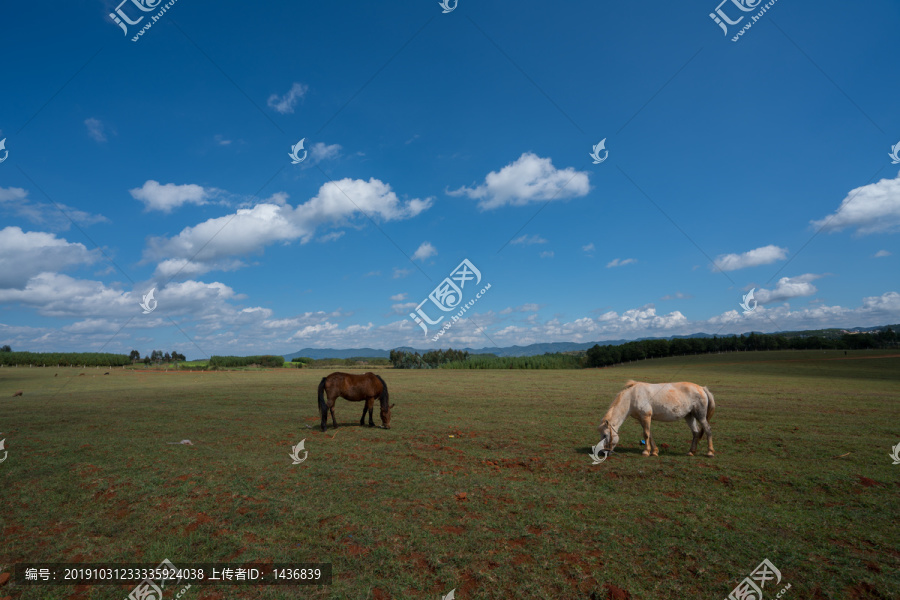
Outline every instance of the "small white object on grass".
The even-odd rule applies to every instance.
[[[174,444],[189,445],[193,445],[191,441],[189,439],[185,439],[179,442],[168,442],[168,444]]]

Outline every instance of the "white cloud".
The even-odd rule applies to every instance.
[[[99,120],[95,118],[89,118],[84,121],[85,126],[87,127],[88,135],[97,142],[106,142],[107,140],[104,124]]]
[[[398,293],[400,294],[392,295],[390,299],[395,302],[399,302],[404,300],[408,297],[407,293]]]
[[[418,260],[423,261],[432,256],[437,255],[437,250],[431,243],[426,241],[422,243],[412,256],[412,260]]]
[[[393,270],[392,278],[396,279],[403,278],[407,277],[412,271],[411,269],[404,269],[395,267]]]
[[[226,146],[231,144],[232,140],[225,139],[223,135],[219,134],[218,134],[214,136],[214,139],[218,145]]]
[[[405,303],[396,303],[391,306],[393,314],[407,315],[414,309],[419,305],[415,302],[407,302]]]
[[[880,250],[873,256],[877,258],[892,256],[892,253],[886,250]]]
[[[544,251],[540,253],[540,258],[553,258],[554,256],[554,252],[552,251]]]
[[[522,154],[516,161],[505,166],[498,172],[492,171],[486,177],[484,183],[474,188],[463,187],[447,193],[454,196],[464,195],[479,201],[478,205],[481,210],[494,209],[506,205],[523,206],[529,203],[585,196],[590,189],[588,172],[577,172],[572,166],[565,169],[555,169],[550,158],[542,158],[530,152]]]
[[[861,235],[875,233],[892,233],[900,231],[900,172],[895,179],[883,179],[878,182],[851,190],[843,200],[836,212],[822,219],[810,223],[815,227],[830,232],[840,231],[845,228],[856,228],[856,233]]]
[[[171,183],[163,185],[154,180],[147,180],[142,187],[129,190],[133,198],[144,203],[146,210],[157,210],[168,213],[186,203],[201,205],[206,204],[213,192],[195,184],[176,185]]]
[[[781,277],[773,290],[769,290],[762,288],[756,290],[754,296],[759,304],[767,304],[786,300],[791,298],[809,296],[815,294],[818,290],[811,282],[823,276],[815,274],[805,274],[800,276],[790,277]]]
[[[210,219],[192,227],[187,227],[174,237],[169,238],[161,237],[151,238],[145,251],[145,260],[169,261],[175,259],[191,260],[197,264],[196,274],[234,264],[233,257],[259,253],[269,244],[298,240],[305,244],[312,239],[318,226],[326,224],[333,226],[347,225],[351,219],[362,211],[371,218],[380,218],[386,221],[412,218],[431,206],[432,198],[400,201],[389,185],[373,178],[368,181],[344,179],[322,185],[317,195],[303,204],[293,207],[285,202],[281,203],[264,202],[249,208],[243,208],[230,215]],[[287,194],[281,194],[282,202]]]
[[[711,270],[731,271],[749,267],[770,264],[776,261],[785,259],[787,255],[787,249],[772,245],[768,245],[740,254],[727,254],[718,256],[710,267]]]
[[[547,240],[536,234],[531,236],[524,235],[511,241],[510,244],[516,245],[517,244],[529,245],[538,244],[542,244],[547,243]]]
[[[637,260],[633,258],[621,259],[617,258],[607,263],[606,267],[609,268],[627,265],[632,264],[637,262]]]
[[[327,145],[321,142],[316,142],[310,149],[310,158],[312,163],[317,163],[338,157],[342,148],[342,146],[338,144]]]
[[[533,303],[527,303],[516,307],[509,307],[500,311],[499,310],[499,314],[510,314],[516,312],[537,312],[540,308],[539,304]]]
[[[9,226],[0,231],[0,288],[21,288],[34,277],[44,272],[55,272],[73,267],[92,264],[100,258],[99,251],[91,251],[79,243],[71,243],[50,233],[40,232],[24,232],[19,227]]]
[[[286,114],[293,113],[296,105],[305,95],[308,90],[308,86],[300,83],[294,82],[290,90],[285,95],[281,96],[277,94],[273,94],[268,98],[267,105],[282,114]]]
[[[589,244],[582,246],[582,250],[585,252],[589,253],[594,251],[595,247],[594,243],[589,243]]]
[[[94,215],[60,203],[43,203],[31,201],[28,197],[28,192],[22,188],[11,187],[7,188],[0,187],[0,211],[14,214],[36,224],[55,230],[68,230],[73,222],[82,226],[88,226],[99,223],[110,222],[104,215]]]
[[[685,294],[679,291],[674,294],[669,294],[662,297],[661,300],[665,301],[677,299],[690,299],[694,297],[689,294]]]

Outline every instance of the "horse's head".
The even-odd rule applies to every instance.
[[[608,419],[604,419],[598,429],[602,439],[606,441],[605,448],[607,450],[612,451],[617,444],[618,444],[619,438],[617,431],[610,423]]]
[[[392,404],[387,407],[387,409],[381,407],[380,413],[382,422],[385,429],[390,429],[391,411],[395,404]]]

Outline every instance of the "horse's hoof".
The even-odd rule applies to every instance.
[[[688,456],[692,456],[690,457],[694,456],[694,452],[688,452]]]
[[[654,451],[652,454],[652,456],[657,457],[659,456],[659,452],[658,451]]]
[[[646,456],[644,457],[650,456],[650,452],[647,450],[646,450],[642,452],[642,456]]]
[[[713,457],[715,456],[714,452],[708,452],[706,455],[709,457]]]

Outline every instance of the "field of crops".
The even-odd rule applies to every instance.
[[[738,353],[653,360],[597,370],[380,370],[395,405],[391,429],[358,427],[362,406],[339,400],[335,411],[341,428],[319,432],[315,388],[327,369],[296,369],[184,372],[123,368],[0,368],[0,435],[8,455],[0,467],[0,574],[23,562],[218,562],[333,563],[333,585],[326,587],[242,587],[207,585],[190,587],[181,600],[247,598],[436,599],[455,589],[456,599],[558,598],[563,599],[723,599],[765,558],[780,570],[781,582],[768,581],[764,597],[789,599],[900,598],[900,538],[897,533],[900,469],[888,455],[900,439],[900,355],[887,351]],[[602,414],[627,379],[646,381],[692,381],[710,387],[718,404],[712,424],[717,457],[687,457],[691,435],[685,423],[653,423],[660,457],[642,458],[638,423],[623,424],[618,452],[595,466],[589,455]],[[125,598],[133,586],[35,587],[7,582],[0,594],[16,599]],[[303,439],[309,455],[302,464],[292,465],[291,448]]]

